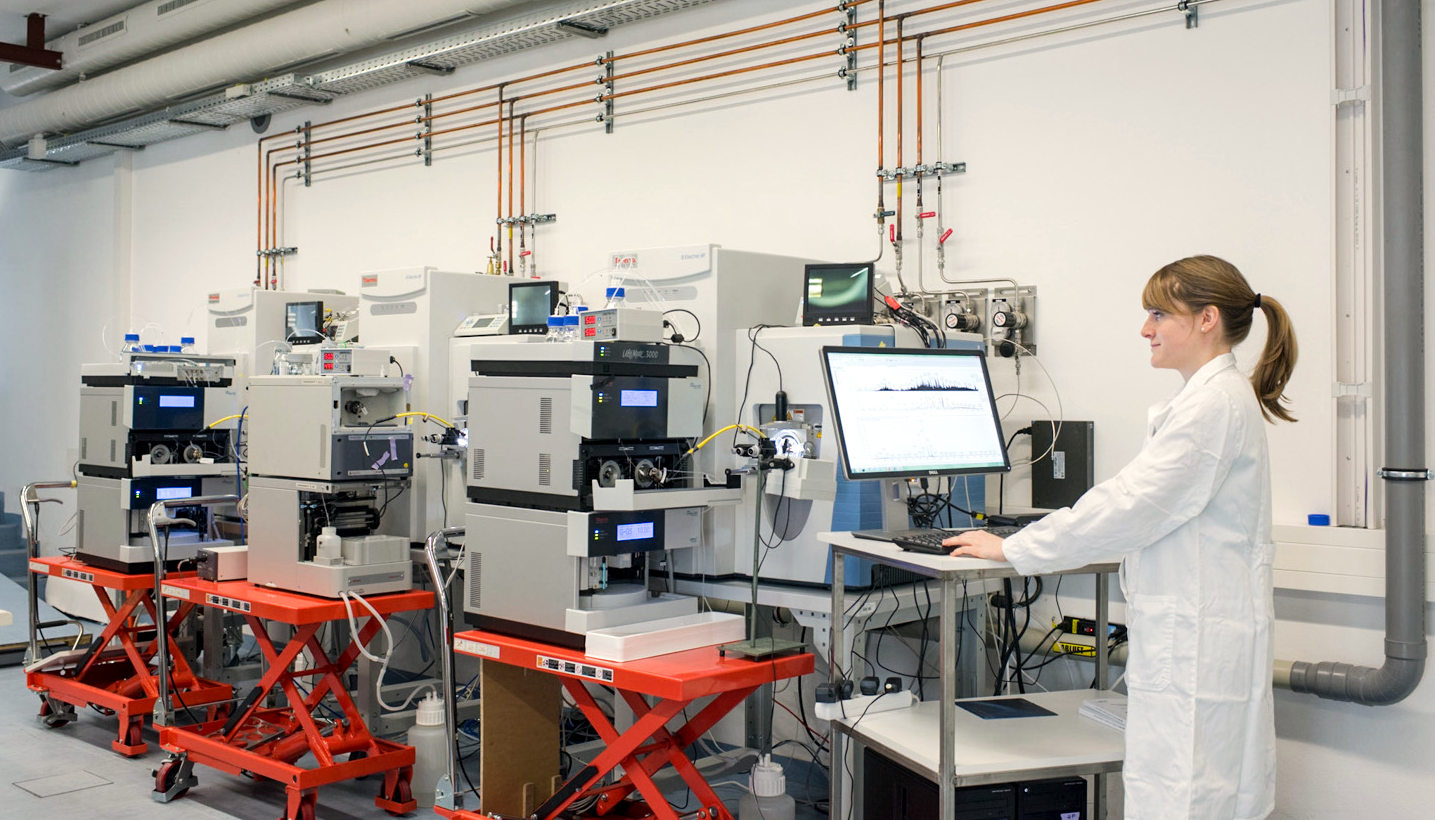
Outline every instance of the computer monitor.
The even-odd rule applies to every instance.
[[[286,341],[292,345],[313,344],[323,342],[326,338],[323,333],[323,325],[324,309],[322,301],[286,302]]]
[[[523,281],[509,284],[509,334],[539,334],[547,332],[547,319],[556,311],[559,295],[558,283],[551,281]]]
[[[810,264],[805,266],[805,282],[802,326],[845,324],[866,325],[873,323],[874,284],[871,263],[851,263],[847,264]]]
[[[979,350],[854,347],[822,347],[822,363],[846,476],[850,479],[905,478],[1003,472],[1011,469],[984,355]]]

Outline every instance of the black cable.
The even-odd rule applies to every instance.
[[[406,376],[404,369],[402,365],[394,356],[390,355],[389,362],[395,364],[400,370],[400,374],[401,378],[405,378]]]
[[[700,337],[702,329],[701,321],[697,315],[689,310],[681,308],[674,308],[663,311],[663,315],[665,316],[671,313],[681,312],[687,314],[693,318],[697,326],[697,330],[692,337],[683,339],[685,342],[690,343],[695,341]]]
[[[1004,485],[1005,473],[1001,472],[999,478],[998,514],[1004,514]],[[1006,448],[1009,453],[1012,444],[1017,436],[1022,434],[1031,435],[1032,429],[1030,425],[1015,431],[1008,439],[1006,444]]]
[[[704,361],[707,368],[708,378],[704,380],[703,425],[705,429],[708,421],[708,410],[711,393],[713,372],[710,360],[700,348],[685,343],[669,342],[664,343],[673,346],[678,346],[692,350],[700,355]],[[685,342],[690,342],[693,340],[685,340]]]

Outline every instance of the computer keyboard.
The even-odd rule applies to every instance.
[[[944,539],[960,534],[964,530],[952,530],[934,529],[929,531],[913,533],[894,538],[892,542],[902,550],[932,554],[946,554],[955,548],[942,545]],[[995,526],[986,528],[979,528],[999,537],[1005,538],[1017,532],[1021,528],[1013,526]]]

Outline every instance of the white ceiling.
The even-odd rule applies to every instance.
[[[81,25],[96,22],[116,13],[140,4],[142,0],[0,0],[0,42],[24,44],[27,28],[26,15],[35,12],[47,15],[46,24],[46,39],[50,40],[69,32]]]

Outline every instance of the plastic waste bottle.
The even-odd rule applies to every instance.
[[[413,797],[420,808],[431,808],[435,801],[435,786],[440,776],[447,774],[447,756],[449,748],[444,725],[444,707],[442,699],[430,692],[419,702],[415,715],[415,723],[408,731],[407,744],[415,748],[415,760],[412,771],[411,788]]]
[[[563,340],[562,316],[550,316],[547,320],[547,333],[546,340],[549,342],[559,342]]]
[[[786,794],[785,776],[781,765],[772,761],[770,754],[765,754],[751,770],[749,783],[751,791],[743,794],[739,802],[739,820],[795,820],[795,799]]]
[[[563,333],[565,341],[581,341],[580,319],[578,315],[574,314],[563,316]]]
[[[126,333],[124,336],[124,352],[141,352],[142,348],[140,341],[140,337],[138,333]]]
[[[623,307],[625,303],[625,288],[621,287],[610,287],[605,290],[606,301],[605,308],[614,308]]]
[[[180,340],[180,345],[177,351],[189,355],[194,355],[196,343],[194,337],[182,336]]]

